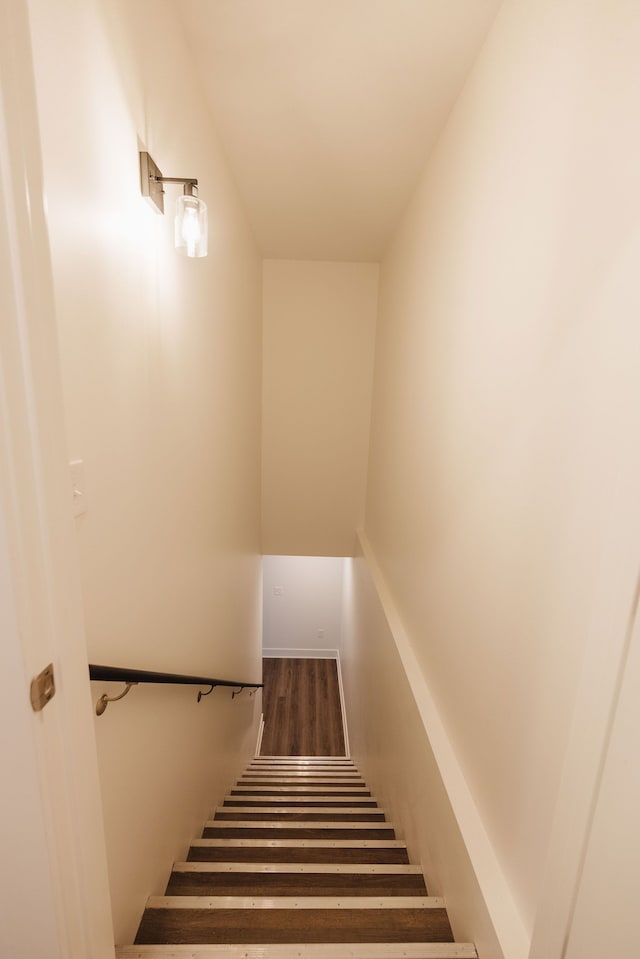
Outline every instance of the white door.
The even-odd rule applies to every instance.
[[[95,744],[75,545],[56,340],[51,273],[41,179],[38,122],[26,5],[19,0],[4,0],[0,7],[0,676],[1,804],[0,955],[12,959],[102,959],[114,955]],[[31,710],[30,678],[52,662],[58,691],[41,713]]]

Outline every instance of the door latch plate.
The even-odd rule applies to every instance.
[[[30,690],[30,695],[32,707],[34,711],[41,711],[53,697],[55,694],[55,686],[53,664],[49,664],[39,675],[32,680]]]

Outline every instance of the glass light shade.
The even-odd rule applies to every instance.
[[[193,195],[182,195],[177,199],[175,221],[175,246],[178,251],[189,257],[203,257],[207,255],[208,249],[208,221],[206,204]]]

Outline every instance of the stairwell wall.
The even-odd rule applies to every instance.
[[[508,957],[526,957],[545,887],[554,817],[561,790],[587,639],[594,630],[596,598],[609,591],[617,614],[598,622],[597,644],[611,647],[613,676],[634,591],[637,551],[619,550],[602,559],[611,520],[637,514],[637,500],[621,492],[620,477],[637,474],[628,437],[637,435],[638,330],[637,282],[632,269],[640,229],[639,138],[633,118],[638,87],[638,6],[621,0],[606,5],[569,0],[528,3],[506,0],[432,155],[381,266],[365,531],[372,558],[389,593],[415,669],[419,672],[461,778],[439,769],[453,809],[468,798],[468,821],[459,823],[472,871],[481,876],[473,845],[483,840],[511,897],[510,918],[490,911],[500,947],[512,941]],[[374,722],[367,731],[350,715],[352,751],[375,786],[394,796],[384,763],[409,752],[410,734],[397,722],[394,737]],[[353,585],[363,618],[376,623],[375,598],[358,574]],[[348,703],[353,679],[370,654],[363,640],[351,666],[345,666]],[[447,871],[441,875],[442,892],[459,897]],[[393,677],[393,652],[385,650],[380,668]],[[473,920],[465,932],[482,943],[484,929]],[[583,800],[579,790],[563,797],[566,810]],[[371,645],[390,643],[395,631],[388,626]],[[580,736],[572,738],[574,753],[593,748]],[[424,837],[423,859],[442,858]],[[365,765],[370,760],[379,773],[379,787]],[[427,837],[409,818],[406,830]],[[423,762],[429,767],[428,742],[422,742]],[[489,903],[489,883],[481,883],[481,895]],[[590,711],[601,709],[596,690]],[[481,955],[500,955],[489,945]]]
[[[90,662],[259,681],[261,673],[260,464],[261,346],[261,261],[220,148],[182,34],[176,6],[170,2],[78,0],[57,4],[34,0],[29,5],[33,36],[70,458],[84,460],[87,512],[76,520]],[[234,700],[221,688],[197,705],[195,687],[138,687],[96,721],[116,943],[131,942],[147,896],[163,892],[171,862],[182,857],[210,810],[251,754],[257,732],[259,697]],[[166,188],[166,216],[158,216],[139,193],[138,149],[147,148],[166,175],[196,176],[210,215],[210,251],[207,260],[182,260],[173,249],[173,204],[180,188]],[[107,689],[114,696],[121,688],[95,684],[94,699]]]
[[[264,331],[263,400],[262,547],[265,555],[338,557],[353,555],[356,532],[364,513],[378,284],[377,263],[268,260],[264,261],[263,314]]]

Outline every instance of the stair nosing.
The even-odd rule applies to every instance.
[[[116,959],[197,959],[477,959],[477,951],[472,943],[404,942],[394,942],[352,943],[220,944],[199,945],[192,944],[115,946]]]
[[[403,840],[391,839],[348,839],[344,840],[314,839],[234,838],[205,838],[191,841],[191,847],[212,847],[227,846],[266,848],[270,846],[280,848],[300,848],[306,846],[310,848],[369,848],[373,849],[394,848],[406,849],[406,844]]]
[[[339,876],[346,875],[423,875],[422,866],[411,864],[390,864],[290,863],[262,863],[187,861],[173,863],[173,872],[196,873],[204,872],[221,873],[230,873],[243,872],[267,875],[292,873],[297,874],[326,874]]]
[[[386,897],[380,896],[362,897],[340,896],[313,897],[297,896],[253,897],[235,896],[150,896],[147,901],[146,909],[175,909],[232,910],[274,909],[283,910],[361,910],[384,909],[394,910],[405,909],[445,909],[444,899],[440,897],[420,896]]]
[[[358,821],[352,822],[331,822],[308,820],[309,821],[282,820],[208,820],[205,824],[205,829],[272,829],[276,831],[283,829],[310,829],[314,830],[349,829],[360,830],[360,829],[392,831],[395,825],[386,821],[378,822],[367,821],[363,822]]]

